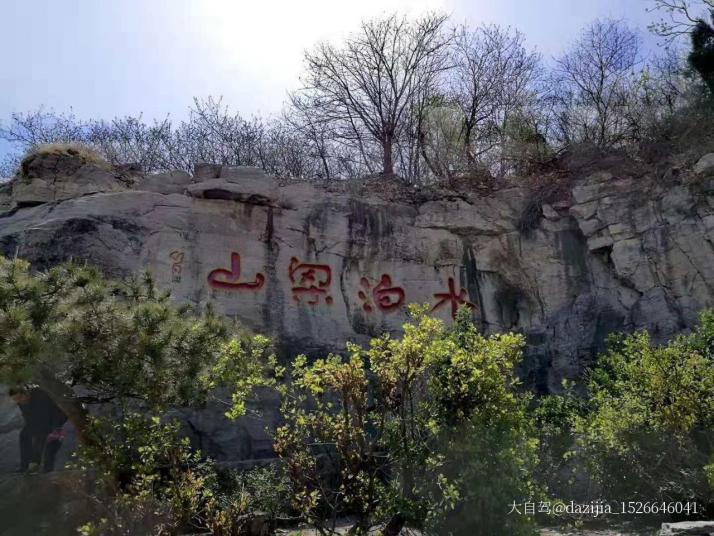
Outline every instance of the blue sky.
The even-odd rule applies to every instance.
[[[453,22],[476,24],[487,21],[517,28],[526,35],[528,43],[549,59],[570,43],[584,24],[597,17],[623,18],[639,29],[648,47],[656,46],[645,28],[653,16],[645,12],[651,0],[359,0],[346,1],[338,0],[63,0],[0,0],[0,121],[6,120],[12,112],[27,111],[43,106],[59,112],[71,109],[80,117],[110,118],[119,115],[143,113],[145,117],[184,117],[193,96],[223,95],[226,103],[246,114],[279,112],[287,90],[297,87],[303,49],[323,39],[338,40],[356,27],[360,19],[389,11],[416,13],[427,9],[450,12]]]

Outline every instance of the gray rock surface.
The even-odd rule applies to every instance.
[[[694,167],[694,172],[697,174],[711,174],[714,170],[714,153],[710,153],[701,157]]]
[[[714,536],[714,521],[685,521],[687,522],[669,523],[663,523],[660,533],[660,536],[682,536],[686,535],[691,536]]]
[[[138,179],[135,188],[145,191],[154,192],[163,194],[184,193],[192,180],[192,176],[186,172],[180,171],[148,175]]]
[[[659,341],[692,326],[700,310],[714,305],[714,191],[690,189],[687,172],[672,174],[669,183],[646,175],[637,177],[601,172],[573,180],[572,195],[545,205],[535,228],[526,235],[516,226],[532,194],[522,188],[505,189],[483,197],[468,193],[391,187],[380,193],[341,184],[325,186],[300,181],[281,185],[258,169],[197,165],[193,176],[181,173],[116,178],[110,171],[80,167],[72,176],[35,178],[27,184],[14,180],[10,203],[13,209],[0,214],[0,254],[22,256],[41,269],[73,257],[97,264],[113,277],[148,268],[178,301],[211,302],[252,329],[273,336],[282,354],[316,354],[343,349],[346,340],[362,343],[382,332],[398,333],[407,319],[406,303],[429,303],[435,314],[450,323],[454,306],[468,301],[478,324],[486,333],[512,329],[524,333],[529,345],[520,372],[527,386],[541,392],[557,390],[563,378],[576,378],[602,348],[608,332],[648,328]],[[264,431],[244,423],[227,423],[219,410],[191,417],[195,435],[218,457],[259,456],[266,452]]]

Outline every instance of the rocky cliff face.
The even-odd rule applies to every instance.
[[[257,169],[199,165],[193,176],[180,172],[145,177],[130,169],[112,172],[95,168],[36,163],[31,179],[18,179],[0,195],[0,254],[22,256],[41,268],[72,258],[96,263],[115,276],[147,268],[180,301],[211,302],[250,328],[274,336],[282,353],[317,353],[343,348],[346,340],[361,342],[384,331],[397,332],[405,321],[407,303],[429,303],[434,313],[448,322],[457,306],[465,302],[484,331],[516,330],[526,334],[529,349],[521,371],[526,385],[540,391],[556,390],[563,378],[574,378],[588,365],[610,331],[648,328],[661,340],[692,325],[700,309],[714,305],[714,190],[707,178],[712,168],[706,156],[693,171],[670,170],[658,179],[632,169],[626,174],[601,172],[574,178],[570,192],[557,203],[535,205],[528,190],[511,187],[486,196],[448,191],[407,189],[396,183],[382,183],[379,193],[361,183],[322,186],[300,182],[280,184]],[[519,223],[529,208],[534,218],[526,231]],[[262,446],[265,438],[254,430],[253,440]],[[263,448],[247,444],[245,452]]]

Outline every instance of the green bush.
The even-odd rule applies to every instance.
[[[412,321],[404,326],[404,336],[398,340],[387,335],[373,339],[368,350],[348,344],[348,357],[332,356],[309,363],[300,356],[293,363],[283,389],[285,423],[277,430],[275,448],[285,464],[294,489],[294,508],[321,531],[331,532],[338,517],[354,515],[353,534],[365,534],[374,526],[384,526],[384,534],[397,534],[403,525],[440,532],[451,530],[462,512],[468,512],[468,522],[457,527],[461,534],[519,534],[532,532],[532,520],[527,517],[508,518],[508,507],[514,497],[529,499],[536,491],[531,475],[537,449],[526,416],[526,398],[517,393],[513,369],[520,359],[524,340],[519,335],[503,334],[484,337],[475,330],[469,310],[463,307],[453,328],[446,328],[440,321],[429,317],[424,308],[411,307]]]
[[[714,421],[714,312],[706,311],[701,314],[699,324],[691,334],[679,336],[666,345],[653,345],[647,332],[641,332],[626,336],[611,336],[607,350],[589,375],[588,384],[591,411],[577,419],[575,428],[582,448],[593,472],[608,496],[628,500],[695,500],[704,504],[714,502],[713,489],[708,480],[714,448],[712,429]]]
[[[588,501],[592,499],[586,486],[590,481],[577,445],[574,427],[577,419],[585,414],[588,408],[587,400],[575,392],[575,384],[571,381],[563,380],[563,393],[544,395],[534,401],[531,414],[539,442],[538,464],[536,472],[536,478],[547,492],[551,500],[565,499]]]
[[[522,505],[527,502],[537,503],[545,499],[544,490],[535,477],[538,458],[538,441],[524,401],[511,404],[508,414],[501,413],[485,419],[481,417],[474,419],[463,429],[456,432],[448,443],[449,448],[444,452],[448,476],[458,483],[459,499],[452,510],[447,511],[442,519],[437,520],[434,527],[437,534],[502,535],[534,535],[536,527],[534,516],[525,514]],[[521,514],[511,510],[513,503],[520,505]]]
[[[110,418],[92,419],[92,432],[95,439],[90,445],[81,447],[76,456],[76,466],[93,475],[94,483],[92,496],[93,515],[91,520],[79,529],[84,536],[103,535],[119,536],[181,534],[207,531],[216,536],[236,536],[244,534],[252,518],[258,514],[274,526],[276,517],[289,515],[289,484],[281,470],[275,466],[261,467],[245,471],[222,469],[210,460],[203,459],[200,452],[192,448],[187,438],[180,436],[178,421],[163,423],[160,419],[128,411]]]

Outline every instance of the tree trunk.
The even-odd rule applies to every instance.
[[[55,378],[52,374],[45,370],[39,372],[38,383],[39,387],[48,394],[53,401],[65,414],[70,423],[74,426],[77,438],[80,443],[87,446],[93,442],[88,433],[88,413],[81,403],[77,401],[71,388]]]
[[[420,131],[419,136],[419,146],[421,155],[430,171],[434,174],[434,176],[440,179],[448,179],[449,175],[448,171],[443,171],[437,167],[437,166],[428,155],[426,143],[426,137],[424,133]],[[448,169],[448,164],[446,165],[447,169]]]
[[[383,169],[382,173],[385,175],[390,175],[394,174],[393,153],[393,143],[391,137],[387,137],[382,141],[383,155]]]
[[[331,176],[327,158],[323,151],[321,151],[320,154],[321,161],[325,174],[325,178],[326,182],[331,180]]]
[[[474,127],[472,121],[474,121],[473,116],[472,120],[465,123],[464,128],[463,148],[467,161],[468,167],[473,169],[475,162],[475,158],[471,150],[472,135]],[[475,114],[472,112],[472,116]]]

